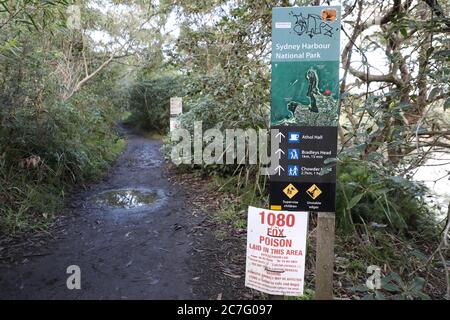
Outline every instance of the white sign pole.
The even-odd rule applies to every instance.
[[[170,100],[170,132],[171,132],[179,127],[179,120],[177,119],[180,114],[182,114],[182,98],[178,97],[172,97]]]

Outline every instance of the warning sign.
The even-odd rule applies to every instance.
[[[322,193],[322,191],[314,184],[307,190],[307,194],[314,200],[318,198]]]
[[[289,199],[291,199],[299,192],[295,187],[294,185],[290,184],[283,190],[283,191]]]
[[[335,212],[335,201],[336,185],[333,183],[307,182],[293,182],[271,181],[270,184],[270,207],[272,210],[289,211],[328,212]],[[298,191],[295,194],[294,190]]]
[[[308,221],[308,212],[270,211],[249,206],[248,217],[247,244],[246,275],[245,282],[246,286],[269,294],[276,295],[298,296],[303,294],[304,284],[304,279],[306,247],[306,240]]]

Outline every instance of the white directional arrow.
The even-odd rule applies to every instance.
[[[279,132],[276,136],[276,138],[279,138],[280,143],[284,137],[285,139],[285,135],[281,132]]]
[[[277,153],[280,160],[281,158],[281,154],[284,154],[285,156],[285,153],[282,149],[278,149],[275,153],[276,155]]]
[[[279,173],[278,174],[280,177],[281,175],[281,171],[285,171],[284,168],[279,165],[275,170],[275,174]]]

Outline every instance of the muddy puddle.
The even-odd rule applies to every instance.
[[[91,202],[96,206],[105,207],[113,209],[125,210],[142,209],[148,209],[158,207],[165,198],[164,192],[160,190],[129,188],[131,189],[121,189],[105,191],[96,195],[91,198]]]

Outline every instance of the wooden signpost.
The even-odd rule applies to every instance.
[[[318,213],[317,224],[316,262],[315,281],[315,300],[331,300],[333,297],[333,282],[334,260],[335,221],[335,213]]]

